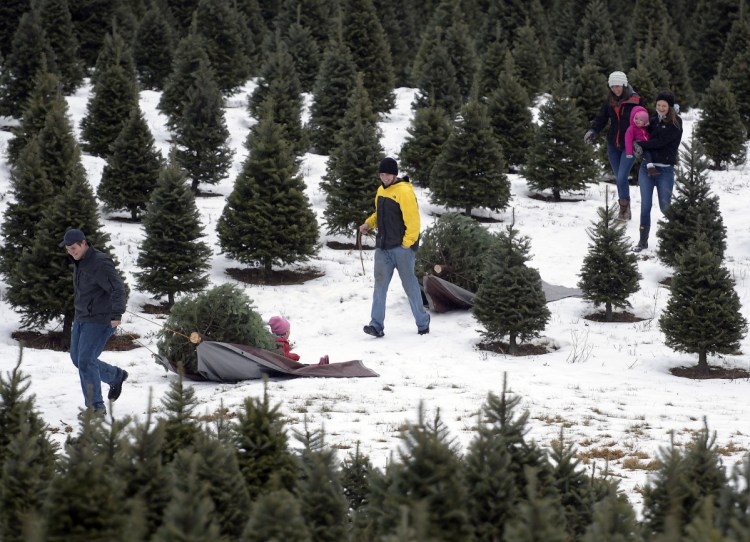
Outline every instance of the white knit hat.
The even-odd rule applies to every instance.
[[[609,88],[616,85],[627,86],[628,83],[626,74],[621,71],[613,71],[609,76],[608,82]]]

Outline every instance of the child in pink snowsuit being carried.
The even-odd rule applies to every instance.
[[[300,358],[298,354],[291,352],[291,347],[288,340],[290,333],[290,322],[280,316],[274,316],[269,320],[268,324],[271,328],[271,332],[275,335],[276,346],[279,353],[283,355],[287,358],[299,362]],[[320,359],[319,365],[326,365],[329,363],[329,359],[328,355],[324,355]]]
[[[651,162],[650,153],[639,151],[636,142],[647,141],[650,139],[649,125],[650,121],[649,115],[647,110],[641,106],[637,106],[632,109],[631,113],[630,124],[625,133],[625,143],[626,157],[631,158],[635,155],[642,153],[642,159],[647,165],[648,174],[652,175],[652,170],[657,171]]]

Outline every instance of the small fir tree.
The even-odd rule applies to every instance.
[[[318,234],[318,223],[305,192],[305,183],[299,172],[299,165],[288,143],[283,137],[283,128],[273,115],[273,104],[269,104],[268,110],[253,128],[249,137],[250,153],[244,164],[217,224],[219,243],[223,252],[243,263],[259,262],[267,275],[271,273],[274,264],[284,263],[289,264],[306,260],[315,253]]]
[[[357,82],[357,69],[348,47],[341,43],[340,39],[332,39],[325,50],[318,75],[313,90],[313,102],[310,108],[310,120],[308,125],[313,151],[320,154],[330,154],[335,145],[335,137],[343,126],[343,116],[340,111],[346,111],[348,102]]]
[[[102,173],[101,180],[97,188],[97,195],[107,208],[114,211],[127,210],[133,222],[139,220],[157,183],[163,162],[161,155],[155,148],[155,141],[137,102],[131,111],[128,119],[113,144]]]
[[[592,227],[586,230],[592,242],[589,246],[589,250],[583,261],[578,286],[582,290],[584,298],[596,306],[605,305],[605,321],[609,322],[613,321],[613,307],[620,308],[629,307],[628,297],[640,289],[639,282],[642,277],[638,271],[637,256],[631,252],[624,225],[616,220],[617,211],[614,205],[609,205],[609,190],[603,207],[598,208],[599,221],[594,223]]]
[[[747,132],[741,118],[734,95],[728,83],[723,79],[717,77],[712,80],[701,102],[703,113],[695,128],[695,138],[702,146],[707,157],[713,162],[712,169],[720,169],[729,164],[739,165],[745,161]]]
[[[543,48],[534,30],[529,24],[520,28],[513,43],[512,52],[518,79],[530,97],[535,97],[545,86],[547,79],[547,67],[544,56],[540,52]]]
[[[564,94],[559,84],[552,94],[550,100],[540,107],[539,124],[535,131],[534,142],[528,154],[526,166],[522,171],[530,188],[539,191],[550,189],[555,201],[560,201],[562,192],[584,190],[586,183],[594,181],[597,172],[592,151],[580,136],[584,125],[578,108],[573,100]]]
[[[167,392],[161,401],[165,416],[159,420],[158,430],[162,432],[164,440],[162,452],[163,456],[163,462],[167,464],[172,462],[180,451],[187,449],[192,449],[196,442],[200,437],[202,429],[197,418],[194,413],[199,404],[194,389],[190,386],[186,386],[184,380],[184,372],[180,371],[177,379],[173,380]]]
[[[175,45],[174,44],[173,31],[168,22],[161,7],[153,4],[145,13],[138,26],[133,47],[133,55],[139,82],[143,89],[162,90],[171,71]]]
[[[342,491],[348,502],[350,513],[355,514],[366,509],[369,503],[369,489],[368,478],[373,469],[372,464],[368,456],[361,452],[360,446],[360,442],[358,441],[353,452],[350,452],[348,456],[343,461],[340,472]]]
[[[711,194],[707,173],[708,165],[701,152],[701,146],[694,138],[689,145],[683,144],[680,154],[680,161],[675,184],[676,192],[659,225],[656,235],[659,240],[658,256],[662,262],[672,267],[677,266],[677,259],[683,250],[692,243],[699,232],[703,233],[716,253],[722,258],[726,249],[726,231],[720,211],[718,196]]]
[[[286,490],[276,490],[259,496],[253,503],[251,513],[240,542],[265,542],[277,540],[287,542],[312,542],[311,535],[301,512],[300,499]]]
[[[565,530],[560,528],[565,523],[562,509],[553,497],[546,496],[537,490],[539,484],[535,478],[536,474],[533,469],[527,469],[528,484],[526,490],[526,499],[520,503],[516,514],[506,527],[503,542],[564,542],[569,540]]]
[[[621,56],[622,45],[618,43],[613,26],[613,20],[609,11],[609,7],[604,0],[593,0],[587,4],[575,36],[575,47],[566,60],[566,64],[568,73],[575,73],[579,67],[587,61],[598,66],[600,73],[609,73],[616,70],[620,70],[623,64]]]
[[[607,77],[603,74],[601,69],[589,59],[574,70],[570,83],[570,94],[575,100],[576,106],[582,111],[582,120],[587,121],[594,118],[600,109],[602,104],[602,88],[607,88]],[[640,94],[640,87],[635,87],[638,91]],[[654,94],[648,94],[646,96],[656,95]]]
[[[722,77],[726,79],[735,98],[737,108],[746,131],[746,133],[750,133],[750,100],[746,95],[745,91],[750,83],[750,42],[739,50],[736,56],[726,70],[722,71]]]
[[[538,270],[526,266],[530,242],[527,237],[519,237],[513,221],[507,228],[506,232],[501,233],[488,258],[485,279],[478,289],[473,310],[475,317],[486,329],[480,333],[489,341],[500,341],[503,337],[508,336],[508,353],[513,356],[517,349],[517,341],[524,342],[538,335],[545,327],[550,317]]]
[[[416,109],[410,125],[407,129],[408,134],[399,153],[400,165],[401,169],[408,173],[412,181],[417,185],[423,187],[429,187],[432,168],[451,132],[451,121],[444,109],[437,107],[425,107]]]
[[[509,170],[517,171],[519,167],[526,163],[526,156],[533,140],[534,135],[531,110],[531,105],[528,95],[513,73],[514,69],[512,58],[508,53],[504,70],[500,74],[495,85],[487,98],[489,120],[491,128],[507,162]]]
[[[379,128],[360,74],[357,78],[356,86],[350,98],[341,129],[336,136],[336,145],[332,150],[326,168],[326,172],[320,185],[326,196],[326,207],[323,212],[329,233],[354,234],[356,228],[373,211],[373,200],[377,186],[377,165],[383,156],[383,152],[380,142],[381,132]]]
[[[461,89],[456,80],[456,69],[453,64],[447,48],[441,39],[444,34],[440,33],[425,59],[420,65],[419,69],[415,68],[414,81],[419,91],[415,98],[413,108],[436,107],[445,110],[451,118],[459,112],[463,104]]]
[[[223,107],[223,99],[207,61],[200,62],[191,87],[188,91],[176,130],[175,142],[177,146],[176,160],[187,173],[191,181],[191,191],[198,193],[199,184],[215,185],[225,178],[232,164],[233,152],[228,143],[230,134],[227,128]]]
[[[187,186],[184,173],[173,163],[161,171],[156,187],[151,196],[144,220],[144,228],[145,238],[140,248],[137,265],[143,270],[134,274],[139,288],[158,296],[166,296],[168,307],[174,305],[176,293],[195,293],[203,290],[210,284],[206,273],[210,267],[211,248],[201,239],[204,235],[193,193]]]
[[[486,106],[477,100],[472,100],[462,108],[461,117],[455,124],[449,137],[432,167],[430,184],[432,201],[436,203],[459,208],[469,217],[473,208],[482,207],[497,211],[506,208],[510,199],[510,183],[505,173],[505,165],[501,149],[490,126]]]
[[[122,67],[126,73],[135,73],[135,64],[130,46],[115,25],[112,30],[106,34],[100,50],[96,59],[96,66],[90,78],[90,84],[95,87],[101,75],[106,69],[115,65]]]
[[[616,486],[612,484],[607,495],[593,506],[592,522],[587,526],[581,542],[596,542],[604,540],[612,542],[643,542],[643,538],[640,534],[640,526],[638,522],[632,505],[624,495],[618,492]]]
[[[698,233],[694,240],[677,258],[677,265],[671,286],[671,296],[659,321],[660,328],[665,335],[665,344],[678,351],[698,354],[698,369],[707,374],[709,370],[707,359],[708,354],[731,354],[736,353],[747,330],[747,322],[740,312],[741,304],[731,274],[722,264],[722,257],[712,248],[705,233]]]
[[[476,80],[478,95],[482,97],[488,97],[496,87],[498,78],[498,74],[502,74],[505,70],[506,60],[509,54],[509,50],[507,42],[503,35],[502,27],[497,23],[493,36],[480,57]]]
[[[307,93],[312,92],[316,79],[320,69],[321,57],[321,52],[310,29],[299,23],[294,22],[287,30],[284,39],[288,50],[293,60],[300,84],[300,90]]]

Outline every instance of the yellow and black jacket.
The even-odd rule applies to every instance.
[[[418,247],[420,228],[420,217],[416,197],[412,186],[407,177],[403,179],[397,178],[392,184],[386,187],[381,184],[376,194],[375,201],[376,211],[367,218],[366,222],[369,228],[377,228],[376,247],[383,249],[388,249],[403,246],[416,251]]]

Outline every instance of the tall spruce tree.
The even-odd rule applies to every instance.
[[[539,108],[539,125],[536,130],[534,141],[527,158],[527,164],[522,171],[530,188],[538,191],[551,190],[554,201],[560,201],[562,192],[582,190],[588,182],[592,182],[597,174],[592,152],[589,146],[585,144],[580,136],[583,125],[579,110],[573,100],[564,94],[563,89],[559,86],[553,91],[551,99]]]
[[[250,72],[249,60],[245,52],[247,43],[243,43],[241,24],[244,20],[239,14],[235,3],[228,0],[199,0],[198,4],[193,15],[192,25],[198,34],[204,38],[203,43],[212,67],[215,71],[216,82],[223,93],[230,94],[236,92],[249,76]]]
[[[456,69],[450,57],[449,52],[442,39],[444,31],[439,29],[435,41],[429,49],[429,53],[425,53],[425,58],[419,65],[419,69],[415,68],[414,80],[419,92],[415,98],[413,106],[417,108],[432,107],[438,107],[443,109],[452,117],[459,112],[464,102],[461,93],[461,89],[456,80]]]
[[[497,83],[498,75],[502,73],[505,68],[506,58],[509,52],[508,45],[503,33],[502,29],[498,24],[489,42],[480,56],[478,70],[476,74],[475,83],[479,97],[487,97],[494,89]]]
[[[113,21],[117,21],[117,12],[122,3],[109,0],[74,0],[69,5],[76,36],[79,43],[79,54],[87,69],[94,67],[106,36],[112,29]]]
[[[373,110],[377,113],[384,113],[390,111],[395,103],[395,97],[393,93],[395,78],[389,43],[390,39],[400,39],[396,36],[389,36],[383,28],[372,0],[343,0],[341,9],[342,13],[342,35],[343,41],[351,51],[354,62],[359,72],[363,74],[363,81],[372,105]]]
[[[274,264],[284,263],[289,264],[306,260],[315,253],[318,236],[318,223],[305,192],[305,183],[299,172],[298,162],[283,134],[283,128],[273,114],[273,103],[269,102],[268,107],[252,130],[248,140],[249,156],[245,161],[217,225],[220,248],[231,257],[243,263],[259,262],[266,273],[270,275]]]
[[[545,88],[548,77],[548,68],[544,56],[540,54],[542,46],[534,30],[529,24],[519,29],[512,47],[512,53],[516,68],[516,73],[520,83],[531,97],[535,97]]]
[[[712,169],[720,169],[729,164],[738,165],[745,161],[747,132],[741,118],[736,100],[729,84],[724,80],[717,77],[712,80],[703,98],[701,105],[703,110],[702,115],[695,128],[695,138],[701,144],[706,155],[712,162]]]
[[[502,151],[490,126],[487,107],[478,100],[473,100],[461,109],[461,117],[454,125],[452,132],[432,166],[430,184],[432,202],[459,208],[469,217],[473,208],[481,207],[497,210],[506,208],[510,199],[510,183],[505,173],[505,164]]]
[[[750,99],[745,91],[750,83],[750,37],[748,37],[748,43],[742,48],[738,50],[736,55],[726,69],[722,70],[722,77],[726,79],[735,98],[740,117],[745,127],[746,133],[750,133]]]
[[[105,37],[96,60],[96,65],[90,77],[90,84],[95,87],[101,74],[109,67],[116,65],[120,66],[128,73],[135,73],[136,66],[132,54],[132,50],[130,45],[115,25],[112,29]]]
[[[167,124],[172,130],[177,126],[186,100],[187,92],[193,85],[198,68],[201,63],[209,60],[204,48],[204,39],[192,30],[189,34],[180,40],[176,49],[172,64],[172,70],[165,83],[158,105],[159,110],[167,117]]]
[[[616,219],[617,212],[614,204],[609,205],[609,190],[604,205],[598,209],[599,220],[586,230],[592,242],[589,246],[589,250],[583,261],[578,286],[582,290],[584,299],[592,302],[594,306],[605,305],[605,320],[609,322],[613,321],[613,307],[620,308],[629,307],[628,297],[640,289],[639,281],[642,277],[638,271],[637,256],[631,252],[625,229]]]
[[[278,32],[262,68],[261,77],[248,102],[248,110],[252,116],[259,120],[264,113],[268,114],[270,109],[276,122],[282,131],[282,137],[286,140],[295,156],[303,154],[307,149],[307,139],[302,124],[301,116],[303,108],[303,103],[301,87],[294,62]]]
[[[320,68],[321,58],[321,51],[310,29],[295,21],[287,30],[284,38],[288,50],[293,60],[295,68],[299,78],[301,91],[308,93],[312,91]]]
[[[298,475],[299,465],[297,459],[290,450],[285,419],[278,404],[272,405],[268,393],[268,383],[264,382],[263,397],[246,397],[234,422],[230,427],[230,436],[236,451],[239,468],[248,490],[251,500],[256,501],[258,497],[273,490],[293,491]]]
[[[92,96],[88,102],[86,114],[80,123],[81,129],[82,149],[94,155],[105,158],[109,156],[112,150],[112,146],[128,119],[133,108],[137,106],[139,98],[135,72],[127,69],[123,63],[116,62],[104,66],[102,71],[98,73],[92,92]],[[130,51],[122,51],[126,55],[130,55]]]
[[[404,140],[399,156],[401,169],[407,173],[416,185],[426,187],[430,185],[432,167],[437,159],[444,145],[450,136],[452,125],[450,118],[442,108],[435,107],[416,108],[410,125],[407,129],[408,136]]]
[[[309,530],[301,512],[300,499],[293,494],[283,489],[269,492],[259,496],[253,503],[251,513],[240,542],[266,542],[275,540],[287,542],[311,542],[312,540]]]
[[[132,220],[139,220],[145,210],[150,196],[156,185],[163,162],[162,155],[155,149],[155,141],[152,135],[138,104],[135,103],[127,121],[111,147],[111,152],[103,169],[101,180],[97,188],[97,195],[108,210],[127,210]]]
[[[514,74],[514,67],[512,56],[508,53],[503,71],[498,76],[494,88],[487,97],[488,112],[490,125],[503,153],[509,170],[516,171],[526,163],[526,156],[532,143],[534,134],[532,121],[531,104],[528,94]]]
[[[356,86],[349,100],[342,127],[336,137],[336,146],[332,149],[325,174],[320,185],[326,196],[326,207],[323,213],[330,233],[355,234],[355,228],[373,211],[373,198],[377,188],[376,171],[377,165],[383,156],[380,141],[381,133],[377,123],[377,117],[373,110],[362,80],[363,76],[358,74]]]
[[[78,41],[75,34],[68,0],[42,0],[39,6],[39,11],[41,19],[41,24],[50,47],[54,54],[55,68],[62,84],[63,92],[67,94],[72,93],[82,82],[85,73],[83,63],[79,58]]]
[[[575,47],[566,60],[566,72],[572,74],[582,65],[587,62],[593,63],[599,67],[601,73],[609,73],[616,70],[621,70],[624,64],[621,55],[621,45],[616,38],[613,23],[607,2],[603,0],[591,0],[586,6],[585,11],[575,34]]]
[[[177,146],[175,156],[177,162],[187,173],[191,181],[191,190],[198,194],[200,184],[209,185],[217,184],[226,177],[231,166],[234,152],[229,145],[229,132],[227,128],[223,107],[223,98],[214,78],[214,74],[207,61],[200,62],[191,87],[188,91],[176,129],[175,142]]]
[[[209,280],[206,272],[210,267],[211,248],[201,238],[204,234],[194,196],[187,186],[184,173],[172,162],[160,172],[156,186],[151,195],[144,219],[145,238],[140,248],[137,264],[142,270],[134,274],[139,288],[158,296],[167,296],[167,306],[173,306],[177,293],[193,293],[201,291],[208,286]]]
[[[676,259],[677,264],[671,287],[671,296],[659,321],[660,328],[665,335],[665,344],[678,351],[698,354],[698,369],[705,373],[709,373],[708,354],[733,354],[738,351],[739,345],[747,330],[747,322],[740,312],[741,304],[731,274],[722,264],[722,258],[712,247],[706,235],[701,231]]]
[[[31,0],[10,0],[0,5],[0,57],[8,56],[12,49],[12,40],[20,20],[23,14],[28,11],[31,5]]]
[[[344,117],[341,112],[346,111],[348,102],[357,80],[357,69],[348,47],[342,43],[340,39],[333,38],[329,43],[325,51],[313,90],[313,102],[310,108],[310,119],[308,125],[313,152],[321,154],[329,154],[335,145],[335,136],[342,127]]]
[[[478,289],[473,310],[475,318],[486,328],[481,333],[487,340],[496,342],[508,335],[508,353],[513,356],[516,352],[518,341],[524,342],[539,335],[546,325],[550,316],[538,271],[525,265],[529,258],[530,240],[526,237],[519,237],[519,232],[514,228],[514,220],[507,228],[505,232],[501,232],[488,257],[485,279]]]
[[[139,23],[133,46],[133,55],[139,82],[143,89],[162,90],[171,72],[175,46],[174,42],[173,31],[163,12],[163,8],[155,4],[148,9]]]
[[[680,162],[676,177],[675,194],[659,225],[656,235],[659,240],[658,256],[661,261],[672,267],[676,266],[678,257],[699,233],[703,233],[707,238],[713,250],[722,258],[726,249],[726,228],[721,215],[718,196],[712,195],[707,173],[708,164],[702,155],[700,145],[694,138],[689,145],[683,144],[680,154]]]
[[[40,17],[36,9],[31,9],[21,17],[12,39],[12,50],[3,58],[2,72],[0,76],[0,114],[15,117],[20,117],[35,86],[35,77],[46,62],[48,71],[56,72],[56,67],[54,61],[55,57],[41,24]]]

